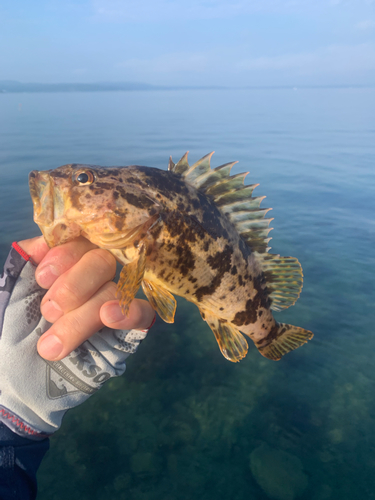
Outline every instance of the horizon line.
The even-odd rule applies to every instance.
[[[268,85],[246,85],[236,86],[214,85],[167,85],[151,84],[140,82],[107,82],[77,83],[61,83],[22,82],[14,80],[0,80],[0,93],[41,92],[68,92],[111,91],[134,91],[179,90],[243,90],[290,89],[295,90],[302,89],[323,88],[327,89],[332,88],[375,88],[375,83],[361,84],[290,84]]]

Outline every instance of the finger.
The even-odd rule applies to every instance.
[[[38,265],[49,251],[49,247],[45,241],[43,236],[39,236],[30,239],[19,241],[18,244],[26,253],[26,254],[30,256],[33,262]]]
[[[91,298],[106,282],[110,281],[114,278],[116,271],[116,263],[115,259],[111,253],[105,250],[96,248],[85,253],[78,262],[55,281],[44,297],[41,303],[41,311],[46,320],[52,323],[59,319],[63,315],[81,306]]]
[[[115,284],[112,282],[107,282],[102,288],[80,307],[64,315],[53,324],[48,331],[44,333],[38,342],[38,351],[41,356],[49,360],[59,360],[68,355],[71,351],[75,349],[96,332],[103,327],[100,317],[99,311],[101,306],[106,302],[113,299],[115,292]]]
[[[118,300],[114,300],[106,303],[100,308],[100,318],[104,325],[114,329],[148,329],[154,321],[155,316],[155,312],[147,301],[140,299],[134,299],[131,303],[129,309],[129,315],[127,316],[122,313]]]
[[[62,245],[52,248],[45,256],[39,264],[36,270],[35,276],[38,283],[42,288],[50,288],[56,279],[77,263],[85,253],[97,247],[85,238],[80,237]]]

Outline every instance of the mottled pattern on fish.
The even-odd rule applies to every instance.
[[[203,318],[213,331],[224,356],[231,361],[238,361],[246,355],[247,343],[242,334],[249,336],[263,355],[271,359],[279,359],[282,355],[304,343],[312,337],[312,333],[302,328],[276,323],[270,309],[281,310],[295,303],[302,289],[302,271],[297,259],[268,254],[269,219],[264,218],[269,210],[259,208],[263,197],[251,197],[256,185],[244,186],[245,174],[229,175],[234,162],[210,169],[211,153],[190,167],[186,153],[176,165],[170,160],[169,171],[140,166],[118,167],[101,167],[90,165],[70,164],[45,172],[32,171],[30,175],[30,189],[34,205],[34,217],[50,246],[61,244],[81,234],[100,247],[110,250],[123,266],[118,286],[120,302],[125,314],[132,299],[141,285],[152,306],[166,322],[173,322],[176,306],[174,295],[179,295],[196,304]]]

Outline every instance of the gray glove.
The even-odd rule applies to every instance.
[[[63,416],[67,410],[80,404],[100,388],[107,379],[121,375],[125,372],[125,359],[137,350],[139,344],[147,334],[148,330],[115,330],[105,327],[98,332],[69,355],[60,361],[47,361],[40,357],[36,347],[38,339],[51,325],[43,317],[40,312],[40,303],[46,291],[37,285],[34,275],[36,267],[18,245],[14,243],[4,266],[4,273],[0,280],[0,420],[19,435],[33,439],[43,439],[54,432],[60,427]]]

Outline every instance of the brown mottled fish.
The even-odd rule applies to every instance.
[[[32,171],[29,177],[30,189],[34,207],[34,218],[50,247],[64,243],[82,235],[98,246],[109,250],[123,266],[118,284],[118,294],[123,310],[127,314],[129,305],[141,285],[148,300],[164,321],[173,323],[176,307],[175,295],[181,296],[197,305],[203,318],[213,331],[222,353],[229,361],[237,362],[247,354],[248,346],[243,334],[251,338],[262,355],[275,361],[311,339],[314,334],[302,328],[276,322],[271,311],[286,309],[298,299],[302,286],[302,269],[297,259],[268,253],[270,219],[264,218],[270,209],[259,208],[263,197],[251,196],[256,185],[244,185],[245,173],[230,176],[230,171],[235,162],[224,164],[212,170],[210,166],[212,152],[190,166],[186,153],[176,165],[170,158],[168,171],[142,166],[104,167],[71,163],[49,171]]]

